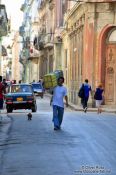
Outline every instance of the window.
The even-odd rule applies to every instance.
[[[110,33],[109,40],[109,42],[116,42],[116,29],[111,32],[113,33]]]
[[[18,85],[12,85],[11,89],[11,93],[15,93],[24,92],[32,92],[32,90],[31,86],[25,85],[20,85],[22,86]]]

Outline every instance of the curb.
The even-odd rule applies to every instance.
[[[76,107],[72,106],[74,105],[69,104],[69,106],[72,110],[79,111],[83,111],[83,109],[79,107],[80,108]],[[102,112],[112,113],[116,114],[116,110],[111,110],[113,109],[109,110],[102,108]],[[97,108],[88,108],[87,111],[90,112],[97,112]]]
[[[70,103],[69,104],[69,108],[76,111],[84,111],[82,110],[84,109],[79,106],[74,105]],[[112,113],[116,114],[116,109],[109,109],[102,107],[102,110],[103,112]],[[89,108],[89,106],[87,111],[90,112],[97,112],[97,108]],[[51,97],[51,94],[46,93],[45,96],[50,97]]]

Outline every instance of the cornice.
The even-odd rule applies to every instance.
[[[65,16],[65,21],[66,21],[70,18],[80,5],[82,5],[82,3],[78,2],[71,8],[73,9],[69,10]]]

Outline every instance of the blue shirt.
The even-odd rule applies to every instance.
[[[88,83],[84,83],[84,87],[85,97],[88,98],[89,96],[89,91],[91,91],[91,87]]]
[[[103,99],[102,94],[104,90],[100,88],[96,88],[96,100],[102,100]]]

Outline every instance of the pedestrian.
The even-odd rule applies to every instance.
[[[38,82],[38,83],[42,84],[42,82],[40,78]]]
[[[2,76],[0,76],[0,109],[3,109],[4,95],[6,93],[4,84],[2,82]]]
[[[90,86],[88,82],[89,82],[88,79],[85,79],[85,81],[82,85],[84,92],[84,94],[81,99],[81,103],[83,107],[84,112],[86,113],[87,111],[88,106],[87,105],[89,97],[90,91],[92,92],[91,86]]]
[[[12,84],[16,84],[17,83],[15,79],[14,81],[13,79]]]
[[[19,84],[23,83],[22,82],[22,80],[19,80]]]
[[[99,84],[97,88],[96,89],[94,96],[94,98],[96,101],[96,106],[98,109],[97,113],[98,111],[98,114],[102,112],[101,103],[102,105],[103,99],[103,94],[104,90],[102,86],[102,84]]]
[[[61,129],[61,125],[63,120],[64,108],[64,103],[63,99],[65,99],[67,108],[68,106],[68,101],[67,92],[67,88],[63,86],[64,80],[64,78],[63,77],[59,77],[58,80],[58,84],[53,90],[53,95],[51,101],[53,108],[53,116],[54,130],[58,130]]]
[[[4,86],[4,92],[6,93],[8,85],[7,86],[6,79],[3,79],[2,83]]]
[[[6,89],[7,86],[6,79],[3,79],[3,84],[5,87]]]

